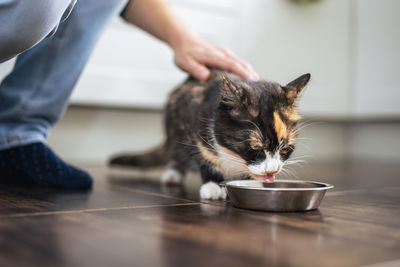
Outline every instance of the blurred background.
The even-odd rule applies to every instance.
[[[312,73],[312,80],[300,103],[300,111],[304,117],[301,142],[296,151],[297,156],[307,155],[307,161],[351,161],[400,163],[400,36],[399,0],[303,1],[279,0],[169,0],[171,5],[184,22],[191,26],[204,38],[216,44],[229,47],[241,57],[250,62],[262,78],[279,82],[284,84],[307,72]],[[126,24],[119,18],[115,18],[104,33],[75,89],[69,108],[64,117],[54,128],[49,139],[50,146],[66,160],[88,164],[103,164],[112,153],[123,151],[140,151],[158,144],[164,139],[163,129],[162,110],[168,94],[173,88],[185,79],[186,75],[173,65],[172,53],[166,45],[134,27]],[[13,60],[0,65],[1,79],[12,68]]]

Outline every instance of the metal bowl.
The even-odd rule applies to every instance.
[[[311,181],[289,180],[278,180],[272,183],[268,183],[258,180],[234,180],[221,184],[226,187],[226,189],[229,197],[234,206],[241,208],[247,209],[267,211],[305,211],[317,209],[321,201],[325,194],[326,190],[333,188],[333,186],[329,184]]]

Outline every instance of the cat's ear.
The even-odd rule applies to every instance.
[[[287,100],[290,105],[296,103],[296,99],[301,95],[305,88],[311,77],[312,76],[308,73],[303,75],[292,81],[282,88],[285,90]]]
[[[232,81],[225,77],[223,77],[222,82],[222,87],[220,103],[223,105],[231,107],[235,107],[240,103],[241,103],[244,96],[244,92],[243,88],[236,86],[232,83]]]

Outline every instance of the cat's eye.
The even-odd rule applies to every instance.
[[[283,148],[285,149],[280,150],[280,154],[283,155],[287,154],[289,151],[289,149],[287,148]]]
[[[255,151],[260,150],[262,149],[262,146],[259,144],[255,143],[250,143],[250,148],[253,150],[257,150]]]

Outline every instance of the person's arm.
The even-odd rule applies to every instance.
[[[228,49],[215,46],[201,39],[190,29],[183,24],[164,0],[130,0],[124,11],[123,15],[126,20],[165,42],[173,49],[175,64],[180,68],[200,80],[204,80],[208,79],[210,72],[207,66],[212,67],[217,67],[231,71],[245,78],[250,79],[257,80],[258,76],[249,64],[237,57]]]

